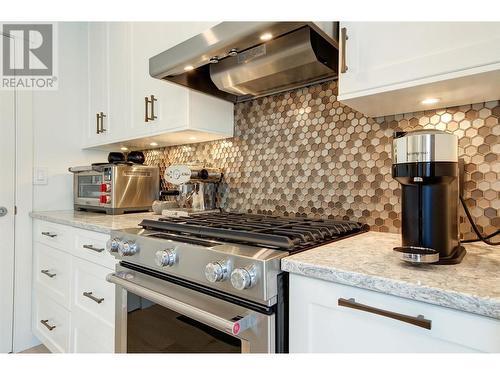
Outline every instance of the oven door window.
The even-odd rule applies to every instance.
[[[127,299],[128,306],[127,323],[127,353],[242,353],[241,340],[162,306],[128,292]]]
[[[84,175],[82,176],[78,176],[78,198],[99,198],[101,193],[100,194],[100,189],[102,181],[102,175]]]

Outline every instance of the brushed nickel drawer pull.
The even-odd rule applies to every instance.
[[[94,296],[92,292],[83,292],[83,296],[84,296],[94,301],[99,304],[103,302],[104,300],[104,298],[98,298]]]
[[[53,238],[57,237],[57,234],[49,232],[41,232],[41,234],[48,237]]]
[[[348,39],[347,30],[345,27],[341,29],[341,63],[340,72],[342,73],[346,73],[348,69],[348,67],[346,64],[346,43]]]
[[[99,253],[104,251],[106,249],[102,248],[97,248],[92,245],[84,245],[82,246],[84,249],[88,249]]]
[[[46,275],[47,276],[51,278],[55,277],[57,275],[54,273],[49,273],[51,272],[47,269],[43,270],[41,270],[41,273]]]
[[[393,312],[358,303],[352,298],[348,299],[340,298],[338,300],[338,305],[341,306],[358,310],[386,317],[397,320],[420,327],[426,329],[431,330],[431,320],[425,319],[423,315],[419,315],[416,317],[411,316]]]
[[[48,319],[44,320],[41,320],[40,323],[44,325],[49,331],[51,331],[57,327],[54,325],[52,325],[48,324]]]

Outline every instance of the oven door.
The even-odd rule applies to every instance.
[[[78,205],[87,206],[99,206],[100,202],[101,190],[101,186],[103,183],[103,174],[95,171],[85,171],[85,172],[74,173],[74,204]]]
[[[238,301],[235,297],[225,298],[207,294],[202,288],[180,280],[168,280],[117,265],[117,272],[109,275],[106,280],[116,284],[115,352],[145,353],[270,353],[275,351],[275,313],[262,307],[253,308],[251,302]]]

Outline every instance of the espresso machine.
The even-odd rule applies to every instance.
[[[415,264],[427,263],[438,264],[455,264],[460,263],[466,252],[460,243],[459,234],[459,217],[458,213],[459,197],[458,137],[450,133],[436,130],[420,130],[409,132],[395,132],[393,143],[393,156],[392,175],[401,185],[402,235],[402,246],[394,248],[402,260]]]
[[[164,175],[165,181],[174,188],[160,192],[162,196],[167,196],[176,201],[178,208],[170,210],[169,215],[176,216],[180,215],[184,216],[195,213],[218,210],[218,203],[217,196],[218,186],[222,178],[222,174],[220,170],[215,168],[207,168],[202,166],[182,164],[174,164],[166,168]]]

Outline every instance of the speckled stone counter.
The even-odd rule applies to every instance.
[[[33,218],[55,223],[103,233],[109,233],[113,230],[135,227],[145,218],[158,218],[159,216],[151,212],[139,213],[134,213],[119,215],[107,215],[103,213],[99,213],[80,211],[75,211],[70,210],[66,211],[49,211],[33,212],[29,215]]]
[[[500,246],[490,246],[480,243],[466,244],[467,254],[459,265],[429,265],[413,266],[400,261],[392,248],[400,244],[400,236],[395,234],[369,232],[284,258],[281,264],[283,270],[293,273],[366,289],[415,300],[500,319]]]

